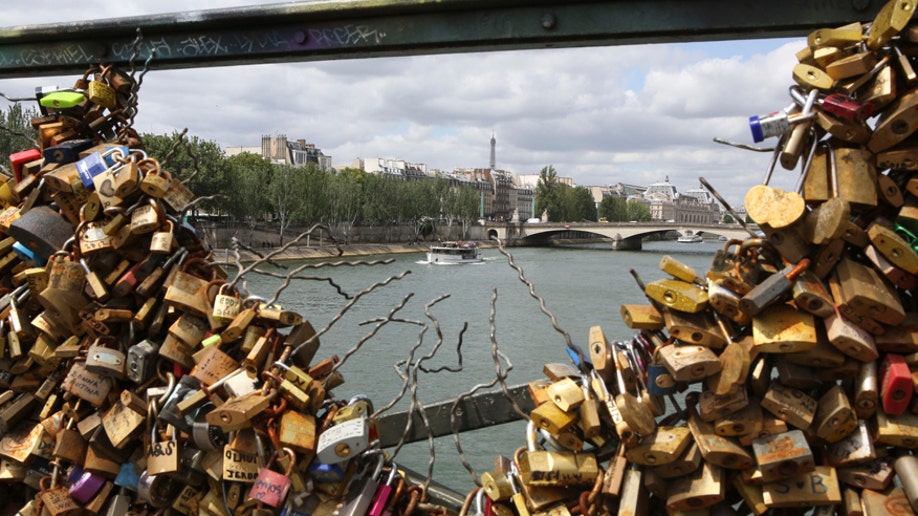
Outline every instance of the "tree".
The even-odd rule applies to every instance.
[[[736,222],[734,218],[728,213],[724,213],[722,218],[722,222],[726,224],[732,224]]]
[[[585,220],[594,222],[597,220],[596,211],[594,200],[592,195],[586,187],[581,186],[579,187],[563,189],[564,193],[564,221],[580,221]]]
[[[627,203],[624,198],[610,195],[603,198],[600,204],[599,211],[601,217],[605,217],[610,222],[624,222],[628,221],[628,212]]]
[[[370,223],[377,223],[385,227],[387,231],[387,238],[390,242],[392,238],[391,232],[392,226],[398,223],[400,214],[399,186],[402,181],[386,175],[378,174],[367,175],[367,182],[365,190],[366,197],[365,212],[367,219]]]
[[[217,142],[204,140],[194,136],[175,146],[180,136],[178,132],[173,132],[172,136],[148,134],[143,134],[142,137],[147,154],[159,160],[162,168],[183,181],[187,181],[186,185],[199,197],[222,196],[212,201],[204,201],[195,207],[195,212],[199,208],[205,211],[223,213],[228,212],[231,204],[246,201],[239,198],[233,198],[227,193],[232,191],[227,172],[227,164],[222,150]],[[172,150],[172,155],[165,159]]]
[[[549,221],[560,221],[562,213],[561,200],[559,197],[559,185],[556,171],[551,164],[541,169],[536,191],[536,212],[539,214],[547,212]]]
[[[332,218],[328,195],[329,174],[320,169],[316,163],[309,162],[305,167],[294,168],[294,172],[297,176],[293,184],[299,196],[295,202],[292,213],[295,218],[309,225],[317,223],[329,223]]]
[[[643,203],[633,200],[627,202],[628,221],[647,222],[652,220],[649,208]]]
[[[254,229],[254,225],[270,211],[270,202],[267,194],[273,167],[268,160],[257,154],[246,152],[226,158],[226,166],[229,191],[244,195],[244,202],[232,202],[228,204],[227,209],[228,213],[238,220],[244,221],[249,225],[250,229]]]
[[[283,245],[285,232],[292,223],[294,214],[300,204],[304,191],[304,176],[300,171],[289,165],[273,165],[270,183],[268,190],[269,200],[271,209],[279,224],[278,233],[281,245]]]
[[[3,159],[2,164],[6,167],[10,167],[8,155],[35,147],[34,141],[37,137],[37,132],[31,125],[30,120],[40,114],[34,109],[23,109],[22,105],[17,102],[8,107],[7,111],[0,119],[0,155]]]
[[[366,173],[360,169],[346,168],[329,178],[329,205],[332,215],[330,223],[339,227],[342,231],[344,244],[349,243],[351,230],[363,213],[362,207],[365,197],[363,188],[366,181]]]

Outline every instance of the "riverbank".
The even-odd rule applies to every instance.
[[[338,254],[338,248],[331,246],[291,247],[271,258],[275,260],[299,260],[324,259],[393,254],[426,253],[432,242],[423,242],[417,245],[399,244],[353,244],[340,246],[341,254]],[[214,255],[216,259],[221,260],[231,259],[233,251],[225,249],[214,249]],[[240,250],[240,258],[243,263],[257,261],[258,256],[250,251]],[[264,257],[277,249],[271,248],[260,248],[256,250]],[[494,248],[494,244],[490,242],[479,242],[480,248]]]

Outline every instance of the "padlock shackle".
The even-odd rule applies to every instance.
[[[528,451],[540,451],[537,442],[537,433],[535,424],[531,419],[527,422],[526,431],[526,447]]]

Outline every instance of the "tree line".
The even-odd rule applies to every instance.
[[[302,167],[274,164],[257,154],[249,153],[227,156],[216,142],[174,132],[170,135],[142,134],[146,153],[160,161],[164,170],[183,180],[196,195],[207,198],[196,205],[194,215],[208,214],[219,215],[252,227],[267,223],[275,228],[282,242],[291,227],[321,223],[337,230],[343,242],[348,242],[356,225],[383,227],[390,242],[397,227],[410,227],[415,240],[435,234],[445,238],[467,238],[470,226],[481,217],[479,193],[470,185],[455,184],[445,177],[436,177],[429,180],[408,180],[384,174],[369,174],[357,168],[346,168],[333,173],[322,170],[314,162]],[[559,182],[554,167],[550,165],[542,169],[534,201],[539,214],[545,212],[551,222],[596,221],[599,216],[612,221],[649,220],[649,211],[640,203],[627,203],[623,211],[617,203],[620,199],[606,198],[597,210],[591,194],[585,187],[573,187]],[[39,113],[12,103],[0,121],[0,156],[6,158],[9,154],[34,146],[38,134],[29,121]]]
[[[592,194],[586,187],[572,187],[559,181],[557,172],[551,164],[541,169],[536,191],[536,213],[546,213],[549,221],[560,222],[597,221],[599,217],[611,222],[625,222],[630,221],[647,222],[651,220],[651,213],[645,204],[633,200],[629,201],[622,197],[610,196],[604,197],[597,210]]]

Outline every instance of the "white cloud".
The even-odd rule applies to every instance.
[[[698,176],[706,176],[734,205],[739,205],[746,190],[762,178],[769,155],[730,148],[713,143],[714,136],[752,144],[746,118],[776,110],[787,104],[793,55],[805,42],[764,41],[741,45],[747,55],[733,55],[731,41],[716,45],[649,45],[480,53],[160,71],[154,67],[144,80],[136,126],[142,132],[167,133],[187,127],[190,133],[225,146],[258,145],[262,134],[285,134],[290,138],[304,138],[334,157],[334,164],[348,164],[356,157],[395,157],[441,169],[487,166],[490,134],[496,131],[498,167],[520,173],[536,173],[548,163],[580,184],[649,183],[667,176],[682,190],[696,186]],[[160,2],[154,7],[90,0],[75,8],[59,0],[48,0],[31,9],[6,12],[4,25],[59,22],[97,12],[110,16],[133,16],[198,8],[194,2]],[[71,84],[75,77],[1,80],[0,92],[28,96],[37,84]],[[249,1],[208,2],[207,8],[249,5]]]

